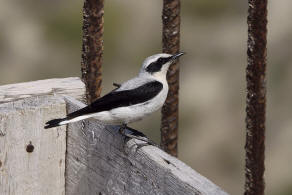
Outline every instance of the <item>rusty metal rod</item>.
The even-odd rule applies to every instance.
[[[249,5],[247,22],[248,24],[248,46],[247,50],[248,60],[246,72],[247,88],[246,113],[246,143],[245,147],[246,153],[246,159],[245,174],[246,178],[245,183],[245,195],[263,195],[265,185],[263,176],[265,168],[264,164],[265,138],[265,128],[266,94],[266,83],[265,78],[266,62],[267,48],[266,50],[267,38],[267,0],[248,0]]]
[[[83,33],[82,54],[81,69],[82,75],[82,79],[85,84],[86,88],[86,98],[88,103],[90,103],[100,96],[101,90],[102,77],[101,70],[102,66],[103,46],[103,38],[104,26],[103,28],[104,20],[104,0],[85,0],[83,10]]]
[[[167,78],[169,85],[169,90],[167,99],[162,109],[161,135],[161,145],[164,150],[168,153],[174,156],[178,155],[177,149],[178,131],[178,107],[179,79],[179,66],[177,60],[170,68],[168,73]],[[162,34],[163,50],[164,53],[174,54],[179,52],[180,44],[180,0],[163,0],[163,9],[162,14],[163,30]]]

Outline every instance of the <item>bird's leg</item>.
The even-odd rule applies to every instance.
[[[119,130],[119,133],[125,136],[126,136],[125,131],[125,130],[127,127],[127,125],[126,124],[122,124]]]
[[[158,145],[151,140],[147,138],[144,134],[134,129],[129,127],[125,124],[123,124],[119,130],[120,133],[125,136],[129,138],[131,138],[139,140],[146,142],[146,144],[142,144],[141,146],[147,145],[147,144],[155,146],[160,148],[159,145]],[[133,132],[133,134],[127,133],[126,134],[125,129],[128,129]]]

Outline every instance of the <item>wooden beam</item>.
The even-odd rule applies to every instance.
[[[0,86],[0,103],[11,102],[22,99],[35,96],[50,95],[60,95],[65,94],[63,95],[69,94],[73,97],[79,100],[83,100],[85,98],[84,95],[85,92],[84,83],[82,83],[78,77],[71,77],[67,78],[61,78],[41,80],[21,83],[4,85]]]
[[[224,195],[228,194],[207,179],[176,158],[171,156],[155,146],[148,146],[138,147],[142,142],[134,139],[128,140],[119,134],[117,126],[105,126],[94,119],[70,124],[67,129],[66,184],[66,194],[163,194],[186,194],[184,195],[193,194]],[[74,99],[66,97],[68,112],[72,112],[86,105]]]
[[[128,140],[118,133],[119,126],[106,126],[100,123],[95,119],[87,120],[56,128],[48,129],[43,129],[45,122],[54,118],[64,117],[67,112],[71,112],[86,105],[71,97],[66,97],[64,102],[64,94],[71,94],[80,98],[84,92],[84,87],[79,79],[56,79],[0,86],[1,95],[0,113],[0,194],[64,194],[68,195],[91,194],[191,194],[227,195],[227,193],[207,179],[176,158],[153,146],[140,146],[144,142],[133,139]]]
[[[54,131],[46,131],[42,128],[45,122],[52,118],[62,117],[66,115],[65,102],[59,97],[45,96],[39,97],[31,97],[2,104],[0,104],[0,187],[0,194],[7,194],[11,195],[22,194],[49,194],[64,194],[65,190],[65,180],[64,176],[65,168],[66,136],[65,127],[59,127]]]
[[[45,122],[51,119],[63,117],[66,115],[66,105],[63,99],[60,95],[69,94],[81,100],[84,93],[84,84],[77,78],[67,78],[65,79],[53,79],[6,85],[0,86],[0,194],[20,194],[24,195],[37,194],[65,194],[65,163],[66,141],[66,126],[59,127],[52,131],[43,129]]]

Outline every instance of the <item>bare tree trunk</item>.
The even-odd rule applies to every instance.
[[[173,156],[177,156],[177,150],[178,128],[178,103],[179,81],[179,70],[178,61],[171,66],[167,75],[167,79],[169,84],[169,91],[167,99],[162,109],[161,139],[161,145],[164,150]],[[180,0],[163,0],[163,11],[162,15],[163,27],[163,37],[162,39],[163,43],[163,52],[165,53],[174,54],[179,52],[180,36]]]
[[[93,101],[100,96],[101,90],[102,76],[101,72],[103,51],[103,33],[104,29],[103,27],[104,21],[103,17],[104,13],[104,0],[85,0],[83,10],[83,33],[82,56],[81,69],[82,75],[82,79],[86,86],[86,98],[88,103]]]
[[[248,23],[248,48],[247,52],[248,58],[248,62],[246,72],[247,87],[246,124],[246,143],[245,147],[246,151],[246,169],[245,195],[264,195],[264,178],[263,178],[265,166],[264,167],[265,133],[265,116],[266,94],[266,83],[265,79],[266,61],[266,57],[267,51],[266,47],[267,41],[267,0],[248,0],[249,8],[248,13],[249,13],[247,21]]]

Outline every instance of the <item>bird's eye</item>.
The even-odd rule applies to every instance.
[[[167,59],[162,57],[160,58],[159,58],[155,61],[148,65],[148,67],[146,69],[147,72],[151,72],[151,73],[160,71],[162,67],[167,61]]]
[[[163,64],[164,63],[164,59],[163,58],[159,58],[157,61],[158,64]]]

